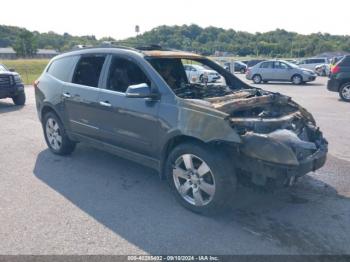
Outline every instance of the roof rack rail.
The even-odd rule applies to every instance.
[[[68,52],[80,50],[92,49],[97,48],[116,48],[135,51],[139,52],[144,51],[160,50],[165,51],[173,50],[174,49],[164,48],[157,44],[153,44],[133,43],[125,41],[105,41],[96,46],[84,45],[77,45],[73,47],[70,51],[66,51]],[[62,52],[65,53],[67,52]]]

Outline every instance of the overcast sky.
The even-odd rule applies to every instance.
[[[95,35],[99,38],[103,36],[111,36],[117,39],[121,39],[135,35],[134,29],[136,25],[140,25],[141,33],[160,25],[178,25],[195,23],[203,27],[213,26],[251,32],[264,32],[280,28],[304,34],[319,32],[327,32],[333,34],[350,35],[350,24],[349,20],[350,0],[344,0],[264,0],[241,0],[237,1],[231,0],[177,0],[173,1],[161,0],[124,0],[120,1],[112,0],[97,0],[92,1],[86,0],[45,0],[11,0],[1,2],[0,24],[12,25],[42,32],[54,31],[61,34],[67,32],[73,35]]]

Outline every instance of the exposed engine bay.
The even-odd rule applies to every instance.
[[[258,159],[272,164],[285,165],[296,168],[294,172],[292,167],[286,174],[287,178],[303,175],[306,171],[303,170],[302,165],[315,156],[321,150],[325,149],[327,143],[316,125],[312,115],[296,103],[289,97],[281,94],[253,88],[249,89],[231,90],[223,86],[213,85],[200,87],[194,86],[177,91],[178,96],[223,112],[229,115],[228,120],[232,128],[241,136],[243,143],[239,148],[241,154],[238,156],[241,160],[238,165],[244,170],[254,174],[253,180],[258,184],[265,184],[267,177],[276,177],[273,171],[273,169],[266,171],[256,163],[248,160],[243,155],[251,159]],[[316,164],[311,170],[317,169]],[[323,165],[322,161],[317,165]]]

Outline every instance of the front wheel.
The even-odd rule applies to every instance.
[[[345,83],[347,84],[342,85],[339,91],[339,96],[340,94],[341,99],[347,102],[350,102],[350,83]]]
[[[47,144],[51,151],[55,154],[62,155],[66,155],[71,153],[74,151],[76,143],[70,140],[66,133],[62,123],[58,117],[53,112],[49,112],[44,116],[43,121],[43,126],[45,139]]]
[[[212,214],[224,210],[226,204],[234,194],[237,182],[233,166],[224,154],[223,154],[215,148],[197,143],[187,143],[177,146],[170,154],[166,163],[166,173],[168,182],[171,189],[177,200],[185,207],[193,212],[205,214]]]
[[[294,75],[292,78],[292,83],[296,85],[299,85],[303,83],[303,80],[301,76],[299,75]]]
[[[26,97],[24,92],[25,91],[21,92],[17,95],[13,97],[12,98],[13,101],[15,105],[19,105],[22,106],[24,105],[26,101]]]

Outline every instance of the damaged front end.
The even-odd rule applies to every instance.
[[[299,177],[309,172],[318,169],[323,166],[326,160],[327,148],[327,142],[323,137],[322,133],[316,126],[315,121],[310,113],[286,96],[258,89],[247,89],[238,91],[225,96],[207,98],[206,101],[210,102],[212,107],[220,111],[227,113],[230,124],[240,136],[243,141],[235,149],[237,160],[237,166],[244,174],[248,175],[255,184],[264,185],[272,178],[274,183],[283,184],[290,184]]]

